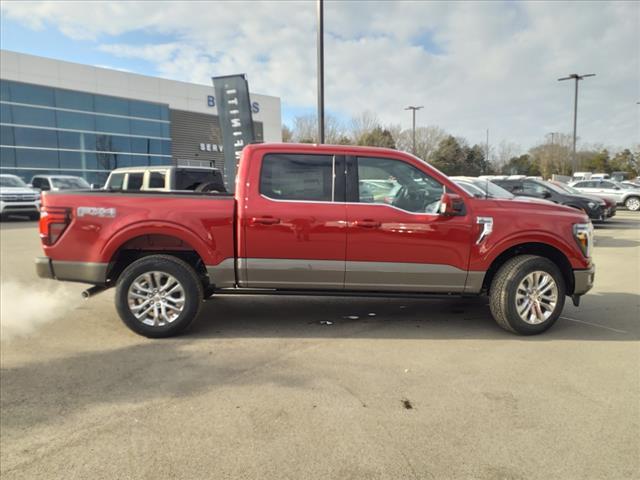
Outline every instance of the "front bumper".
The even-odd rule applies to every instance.
[[[41,278],[54,279],[58,280],[93,284],[94,285],[105,285],[107,276],[108,263],[81,262],[63,261],[56,261],[46,257],[36,257],[35,262],[37,275]]]
[[[588,292],[592,288],[594,284],[595,270],[595,265],[592,265],[591,268],[584,270],[573,270],[574,278],[574,290],[573,295],[582,295]]]
[[[606,217],[606,207],[600,205],[592,209],[585,210],[588,216],[591,220],[604,220]]]
[[[40,201],[28,201],[24,202],[20,201],[11,201],[9,202],[0,200],[0,214],[10,214],[31,213],[35,213],[40,211]]]

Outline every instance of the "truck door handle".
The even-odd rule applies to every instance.
[[[266,217],[253,217],[252,220],[252,224],[274,225],[280,223],[280,219],[278,218],[273,217],[269,216],[264,216]]]
[[[365,220],[359,220],[355,221],[355,225],[360,227],[367,228],[379,228],[382,224],[378,221],[367,219],[363,219]]]

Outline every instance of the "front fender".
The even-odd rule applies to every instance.
[[[498,239],[489,237],[478,249],[477,255],[472,256],[472,262],[470,265],[470,270],[475,271],[486,271],[497,257],[504,252],[514,247],[525,244],[537,243],[550,246],[561,252],[567,259],[573,268],[585,269],[590,265],[589,261],[583,257],[577,245],[573,245],[566,241],[562,236],[543,231],[526,231],[524,232],[515,232],[510,235]]]

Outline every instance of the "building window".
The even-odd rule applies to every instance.
[[[57,107],[62,108],[76,110],[82,110],[90,112],[94,110],[94,97],[92,94],[80,92],[61,89],[55,89],[55,103]]]
[[[54,98],[54,89],[49,87],[38,86],[24,83],[12,82],[10,84],[10,100],[17,103],[23,103],[28,104],[49,106],[53,107],[55,105]]]
[[[33,147],[58,148],[57,132],[55,130],[35,129],[31,128],[15,127],[14,130],[15,140],[15,144],[21,146]]]
[[[123,133],[127,134],[130,133],[129,119],[126,118],[112,117],[97,115],[96,118],[96,131],[99,132],[119,133]]]
[[[58,128],[72,129],[90,131],[95,131],[95,115],[61,111],[56,111],[57,125]]]
[[[129,104],[128,100],[100,95],[95,95],[94,99],[95,111],[99,113],[104,113],[128,116],[129,114]]]
[[[13,123],[24,125],[44,126],[49,127],[55,127],[56,123],[55,115],[55,111],[53,110],[34,107],[27,107],[14,105],[11,107],[13,119]]]
[[[28,167],[32,168],[37,167],[42,167],[56,169],[59,167],[58,154],[58,150],[46,150],[24,149],[16,148],[16,167]]]

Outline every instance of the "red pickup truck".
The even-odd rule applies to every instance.
[[[37,273],[42,277],[93,284],[86,296],[115,285],[116,308],[125,325],[147,337],[167,337],[181,332],[194,320],[204,299],[218,292],[303,293],[310,295],[387,295],[422,294],[489,295],[492,315],[500,326],[519,335],[544,332],[559,318],[567,295],[576,303],[593,286],[594,268],[591,258],[593,236],[591,223],[583,212],[542,201],[488,193],[485,198],[474,197],[425,162],[409,154],[388,149],[344,146],[280,144],[247,145],[240,161],[235,195],[214,193],[131,191],[44,192],[39,232],[46,257],[36,258]]]

